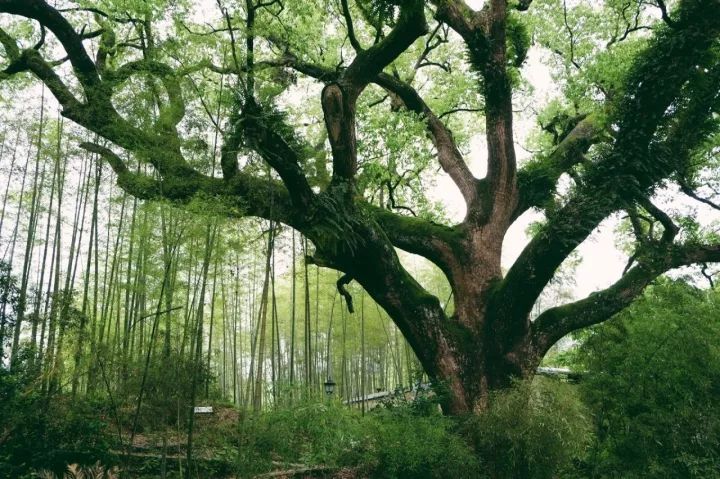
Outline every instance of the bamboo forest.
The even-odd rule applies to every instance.
[[[0,479],[231,478],[720,479],[720,0],[0,0]]]

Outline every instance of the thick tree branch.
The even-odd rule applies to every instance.
[[[223,143],[221,147],[221,168],[224,179],[231,180],[235,175],[239,173],[239,167],[237,158],[243,141],[243,137],[242,106],[237,102],[234,109],[231,114],[229,120],[230,127],[223,136]]]
[[[353,279],[350,275],[344,274],[341,278],[337,280],[336,285],[338,292],[342,295],[346,302],[349,313],[354,313],[353,300],[352,296],[346,287]]]
[[[424,2],[420,0],[408,0],[402,3],[398,20],[395,26],[387,36],[368,49],[357,51],[356,57],[346,69],[342,71],[336,83],[330,83],[324,88],[321,96],[325,122],[333,154],[333,174],[332,185],[340,185],[353,182],[357,169],[356,118],[356,103],[359,96],[368,84],[386,67],[411,46],[414,41],[428,31],[424,15]],[[351,195],[351,187],[346,194]]]
[[[479,12],[474,11],[466,4],[464,0],[432,0],[432,2],[437,8],[435,15],[436,19],[448,25],[465,39],[472,37],[482,26],[485,21],[484,17],[486,10]]]
[[[434,224],[425,220],[398,215],[384,209],[367,205],[373,212],[375,218],[385,231],[393,245],[408,252],[427,258],[449,275],[453,275],[453,265],[456,260],[455,256],[461,248],[462,234],[455,228]],[[469,205],[478,202],[478,192],[477,181],[469,170],[454,142],[451,133],[430,109],[417,92],[408,84],[387,73],[380,73],[373,81],[377,85],[400,98],[408,109],[416,113],[426,121],[429,136],[436,147],[440,164],[458,186]],[[342,73],[319,66],[302,62],[292,55],[287,55],[282,61],[277,63],[278,66],[289,67],[320,81],[329,82],[337,81]]]
[[[402,3],[397,24],[383,40],[358,54],[342,75],[343,82],[347,82],[356,90],[353,94],[357,94],[393,61],[404,52],[420,37],[429,31],[424,14],[424,2],[420,0],[407,0]]]
[[[103,82],[86,89],[87,102],[82,102],[73,95],[70,89],[48,62],[44,60],[39,52],[33,49],[25,49],[15,63],[15,73],[30,71],[46,85],[56,98],[63,108],[62,114],[80,125],[126,149],[137,153],[140,157],[145,158],[163,174],[173,174],[192,173],[191,169],[180,153],[180,142],[175,133],[170,139],[167,135],[159,135],[142,130],[132,125],[120,116],[111,104],[109,97],[112,87],[111,82]]]
[[[562,174],[569,172],[572,168],[586,160],[585,155],[591,146],[606,138],[604,124],[594,115],[589,115],[579,122],[560,142],[546,158],[539,158],[531,162],[518,172],[519,202],[513,217],[514,220],[533,207],[540,208],[551,199],[558,181]]]
[[[287,67],[326,84],[339,81],[342,69],[335,69],[302,61],[297,56],[287,51],[282,57],[276,60],[263,62],[263,64],[270,67],[283,68]]]
[[[170,79],[174,83],[169,93],[175,93],[179,88],[179,78],[193,72],[200,67],[180,68],[175,68],[161,61],[143,58],[143,59],[129,61],[115,69],[107,72],[104,80],[108,86],[114,89],[135,75],[140,74],[144,74],[155,77],[163,81]]]
[[[694,189],[689,186],[687,182],[680,180],[679,183],[680,189],[683,193],[692,198],[713,208],[713,209],[720,210],[720,205],[707,198],[702,197],[696,193]]]
[[[143,174],[130,171],[124,161],[110,149],[94,143],[84,142],[78,146],[86,150],[100,155],[110,166],[116,175],[118,186],[131,195],[139,199],[158,199],[162,197],[162,193],[161,182]]]
[[[478,189],[478,181],[472,174],[458,149],[450,131],[428,106],[413,87],[390,75],[382,73],[373,81],[379,86],[396,95],[401,99],[407,108],[420,116],[426,123],[428,133],[438,153],[438,159],[441,166],[457,186],[464,198],[469,211],[477,205],[479,200]]]
[[[105,82],[112,90],[136,74],[146,74],[159,78],[168,96],[168,105],[160,105],[160,113],[157,124],[165,131],[173,131],[185,115],[186,108],[179,79],[173,68],[159,61],[143,59],[126,63],[114,71],[107,71],[105,75]]]
[[[94,63],[83,46],[81,37],[67,20],[58,11],[43,0],[0,0],[0,12],[13,14],[36,20],[42,25],[52,31],[63,46],[67,53],[74,70],[87,95],[97,94],[94,90],[100,83],[100,79]]]
[[[383,229],[394,246],[407,252],[421,256],[434,263],[451,278],[456,260],[456,254],[462,248],[463,238],[461,231],[454,227],[450,227],[438,224],[419,218],[399,215],[383,208],[367,205],[368,209],[372,211],[374,217]]]
[[[11,64],[19,59],[20,55],[20,51],[17,43],[15,39],[10,36],[4,29],[0,28],[0,44],[2,44],[5,50],[7,56],[10,61],[9,63]]]
[[[657,220],[663,225],[663,233],[660,241],[663,243],[668,244],[672,242],[679,232],[679,229],[670,216],[655,205],[648,199],[643,197],[638,200],[638,203]]]
[[[348,33],[348,38],[353,48],[358,52],[363,51],[362,47],[356,36],[352,17],[347,0],[340,0],[343,16],[346,24],[346,28]]]
[[[645,259],[639,261],[637,265],[624,274],[618,281],[603,291],[592,294],[586,298],[572,303],[550,309],[541,314],[532,325],[532,335],[535,346],[542,352],[546,351],[557,341],[573,331],[605,321],[629,305],[654,279],[671,269],[694,264],[720,261],[720,245],[703,246],[690,244],[686,245],[665,246],[659,245],[657,250],[650,254],[646,253]]]
[[[426,122],[428,134],[438,153],[438,159],[441,166],[459,188],[468,206],[477,204],[479,199],[478,192],[478,180],[473,176],[463,158],[452,136],[451,132],[429,107],[415,89],[409,84],[389,74],[381,72],[372,82],[401,99],[406,108],[415,113]],[[287,55],[284,59],[276,63],[279,66],[288,67],[323,82],[333,82],[338,80],[342,73],[319,66],[302,62],[292,55]]]
[[[498,289],[494,300],[511,306],[500,309],[508,322],[527,322],[529,313],[535,301],[562,262],[604,219],[622,205],[647,197],[652,187],[683,165],[690,153],[705,137],[710,111],[718,94],[717,83],[695,73],[697,65],[709,60],[707,52],[720,32],[720,5],[716,5],[710,16],[705,5],[689,4],[681,16],[690,19],[683,27],[662,30],[648,49],[641,55],[636,68],[629,77],[626,96],[618,106],[617,123],[619,130],[612,150],[589,169],[584,178],[585,185],[577,189],[564,207],[550,215],[544,229],[532,239],[511,268]],[[676,113],[675,123],[660,130],[660,140],[654,141],[667,109],[682,94],[690,97]]]
[[[284,124],[284,120],[278,112],[268,111],[251,99],[247,99],[240,119],[246,144],[258,152],[273,169],[278,173],[289,192],[294,205],[300,210],[307,210],[315,196],[301,167],[307,153],[302,151],[302,147],[292,138],[286,138],[292,134]]]
[[[196,198],[222,201],[225,214],[231,217],[255,216],[284,223],[298,229],[304,228],[300,213],[293,205],[287,190],[283,184],[271,179],[239,174],[229,180],[207,176],[196,172],[178,177],[171,176],[154,179],[148,176],[130,171],[124,161],[110,149],[97,144],[87,142],[80,144],[84,149],[99,154],[111,167],[118,177],[118,185],[130,194],[143,199],[166,199],[181,204],[185,204]]]
[[[656,0],[657,5],[661,12],[661,16],[663,20],[668,26],[673,27],[675,26],[675,22],[669,17],[668,11],[665,3],[664,0]]]
[[[98,74],[98,70],[82,44],[82,37],[59,12],[42,0],[19,1],[0,0],[0,12],[15,14],[36,20],[55,35],[66,50],[76,76],[83,88],[86,97],[84,102],[75,98],[66,84],[36,50],[28,49],[21,53],[22,70],[29,70],[45,83],[63,107],[63,115],[89,130],[114,143],[145,158],[163,174],[174,174],[191,173],[192,169],[182,157],[179,138],[172,130],[184,113],[179,87],[169,68],[161,69],[166,87],[171,98],[171,104],[161,116],[166,125],[165,132],[148,132],[134,126],[120,116],[110,101],[114,84],[110,81],[103,81]],[[120,77],[141,69],[148,69],[147,63],[132,62],[119,72]],[[167,132],[174,133],[169,138]]]
[[[288,199],[302,211],[307,206],[312,193],[302,173],[297,154],[279,134],[271,128],[263,128],[259,119],[246,116],[241,128],[244,139],[252,142],[278,172],[290,189],[285,188],[273,182],[258,181],[245,175],[226,174],[226,182],[219,182],[204,176],[189,166],[181,154],[180,141],[175,127],[184,116],[185,108],[179,78],[184,74],[203,68],[205,64],[178,71],[152,58],[129,62],[115,70],[105,70],[101,81],[94,65],[82,46],[82,39],[59,13],[40,0],[22,3],[0,0],[0,12],[17,14],[38,20],[58,37],[65,48],[86,93],[87,103],[82,103],[73,97],[69,89],[36,50],[18,52],[10,37],[0,35],[9,56],[16,57],[17,71],[30,70],[45,83],[63,106],[63,114],[79,124],[133,153],[156,168],[162,179],[157,180],[128,171],[120,159],[108,149],[97,145],[84,145],[106,158],[118,175],[118,183],[130,193],[141,198],[163,197],[178,201],[187,201],[197,195],[230,197],[238,207],[237,214],[257,214],[263,217],[274,217],[289,224],[296,224],[289,213]],[[131,125],[116,112],[109,100],[112,90],[135,74],[148,74],[160,79],[168,96],[169,103],[161,108],[157,132],[143,131]],[[223,151],[223,171],[227,172],[231,150],[235,150],[234,165],[237,169],[236,152],[232,140]],[[268,212],[266,207],[269,197],[277,197],[276,208],[286,213],[280,215]]]
[[[474,213],[474,223],[481,224],[493,222],[501,228],[507,228],[515,212],[518,199],[517,194],[516,163],[513,135],[512,93],[510,80],[507,69],[506,44],[507,2],[503,0],[489,0],[480,12],[476,12],[469,8],[463,0],[432,0],[437,7],[436,18],[449,24],[463,39],[467,45],[472,67],[482,75],[482,88],[485,101],[485,118],[488,149],[488,171],[486,179],[482,183],[484,195],[489,201]]]
[[[485,99],[485,112],[488,152],[488,170],[487,177],[489,189],[493,199],[491,217],[500,221],[503,226],[509,223],[517,203],[516,160],[513,133],[512,89],[507,69],[506,46],[506,32],[507,4],[505,0],[491,0],[487,18],[487,39],[468,43],[474,65],[483,74],[483,92]],[[490,218],[481,218],[482,222]]]
[[[26,49],[21,52],[19,57],[3,72],[9,76],[27,71],[31,72],[41,80],[48,88],[58,101],[64,107],[64,114],[80,114],[86,110],[86,107],[77,99],[48,62],[43,59],[40,53],[32,49]]]
[[[355,103],[352,95],[339,83],[332,83],[325,86],[322,92],[322,105],[325,124],[332,151],[333,165],[333,184],[353,181],[357,171],[356,119]]]

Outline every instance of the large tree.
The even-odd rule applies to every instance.
[[[604,321],[628,305],[651,281],[671,268],[720,260],[720,246],[671,216],[653,203],[656,190],[674,183],[688,195],[715,207],[703,189],[714,156],[720,103],[720,0],[679,0],[670,4],[628,0],[594,4],[488,0],[478,10],[462,0],[253,0],[221,2],[103,0],[89,1],[0,0],[5,80],[27,71],[44,83],[61,105],[63,115],[105,141],[81,144],[107,161],[124,191],[143,199],[164,198],[184,204],[198,197],[217,204],[227,215],[260,217],[288,224],[314,243],[313,263],[343,272],[337,288],[350,300],[346,285],[356,280],[398,325],[430,377],[445,388],[443,408],[454,415],[483,408],[489,391],[507,386],[513,377],[532,377],[546,350],[569,332]],[[550,309],[531,320],[532,307],[565,259],[608,217],[624,211],[634,232],[634,252],[623,276],[611,286],[584,299]],[[545,133],[534,157],[518,166],[512,109],[527,92],[522,77],[531,26],[541,25],[535,40],[567,70],[559,86],[568,99],[540,117]],[[403,190],[432,166],[432,160],[450,177],[463,197],[467,213],[459,224],[447,225],[427,214],[415,216],[416,204],[401,205]],[[442,269],[452,288],[454,307],[452,314],[402,266],[396,249],[423,256]],[[545,218],[512,266],[501,269],[502,243],[510,227],[528,210],[540,211]],[[219,168],[196,161],[197,117],[204,113],[224,132]],[[284,115],[279,106],[292,101],[294,84],[307,78],[324,86],[318,99],[306,102],[307,116]],[[485,137],[486,175],[474,177],[462,152],[467,132]],[[400,172],[389,161],[371,163],[370,153],[397,147],[396,136],[410,133],[418,136],[388,157],[415,157],[416,167]],[[234,85],[232,99],[215,112],[206,93],[221,77]],[[367,116],[388,103],[380,118],[403,117],[394,129]],[[315,107],[325,126],[321,136],[307,129]],[[432,106],[437,95],[451,98],[441,114]],[[191,14],[199,6],[206,16],[202,22]],[[143,100],[152,112],[139,110]]]

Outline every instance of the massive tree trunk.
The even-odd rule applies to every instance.
[[[320,265],[338,269],[362,285],[374,300],[387,311],[409,342],[425,370],[435,384],[446,413],[458,414],[481,410],[485,406],[489,390],[509,386],[512,377],[524,378],[531,377],[544,353],[529,341],[530,317],[510,325],[503,311],[503,305],[493,301],[495,288],[501,282],[500,255],[502,236],[491,230],[480,228],[466,231],[446,239],[449,243],[445,251],[445,264],[455,300],[455,312],[449,317],[438,299],[423,289],[402,266],[398,256],[384,229],[377,222],[364,220],[362,214],[344,212],[343,216],[352,226],[339,241],[328,241],[322,227],[316,235],[308,234],[317,247],[315,255],[308,260]],[[434,241],[443,243],[437,236]]]

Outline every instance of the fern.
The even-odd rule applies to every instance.
[[[115,466],[108,468],[97,462],[91,466],[81,466],[77,464],[68,465],[66,470],[61,479],[117,479],[120,477],[119,473],[119,469]],[[58,476],[54,472],[47,470],[41,470],[36,473],[36,477],[40,479],[58,479]]]
[[[357,233],[358,228],[360,225],[358,220],[351,215],[346,214],[343,210],[342,204],[330,195],[318,195],[317,200],[318,210],[315,215],[324,219],[316,229],[319,233],[319,237],[331,239],[330,241],[324,241],[322,245],[337,254],[343,248],[352,253],[358,249],[364,241],[361,235]]]
[[[395,21],[397,11],[396,7],[400,5],[401,0],[358,0],[357,4],[365,20],[379,31],[383,25],[388,24],[392,25]]]

